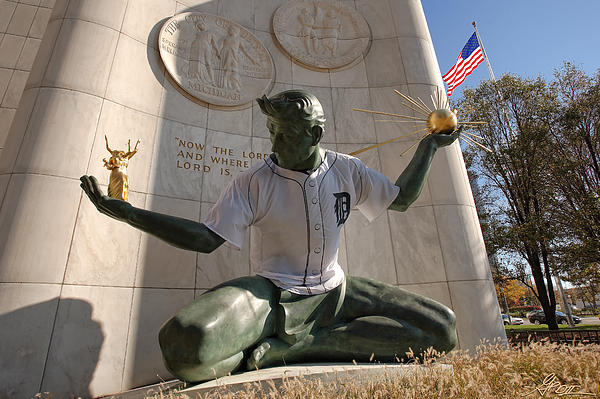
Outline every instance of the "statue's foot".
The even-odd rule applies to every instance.
[[[276,338],[267,338],[259,344],[252,352],[247,361],[246,365],[248,370],[254,370],[263,367],[267,367],[280,364],[283,364],[284,360],[283,356],[289,348],[289,345],[282,341]]]

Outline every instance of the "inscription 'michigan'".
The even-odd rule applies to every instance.
[[[177,15],[165,22],[159,34],[159,51],[164,64],[171,77],[188,93],[194,97],[212,104],[227,106],[234,106],[247,103],[265,93],[270,86],[273,78],[274,66],[270,55],[261,42],[250,32],[237,23],[218,16],[202,13],[190,12]]]
[[[365,56],[371,37],[369,26],[362,16],[354,9],[340,3],[333,3],[324,1],[304,0],[292,0],[280,7],[275,13],[273,19],[273,28],[277,39],[283,48],[297,61],[308,66],[326,69],[336,69],[349,64],[361,56]]]

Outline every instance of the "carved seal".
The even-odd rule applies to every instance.
[[[359,57],[365,55],[368,49],[371,37],[370,29],[366,21],[355,9],[342,4],[323,1],[303,0],[292,0],[277,9],[273,18],[273,27],[276,38],[284,49],[297,61],[308,66],[325,69],[336,69],[349,64]]]
[[[164,23],[159,35],[159,49],[161,58],[168,72],[181,88],[194,97],[211,104],[226,106],[235,106],[247,103],[267,92],[273,78],[274,68],[272,59],[267,49],[253,34],[235,22],[218,16],[203,13],[189,12],[176,15]]]

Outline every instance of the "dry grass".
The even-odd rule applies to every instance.
[[[555,398],[563,396],[571,398],[600,398],[600,345],[574,346],[552,344],[533,343],[520,348],[510,348],[500,345],[482,345],[474,356],[464,352],[454,352],[436,361],[453,365],[453,373],[443,372],[429,366],[426,372],[403,378],[389,376],[360,383],[356,379],[324,384],[321,380],[287,379],[278,387],[272,384],[267,387],[249,384],[244,391],[229,393],[223,390],[194,395],[172,392],[164,392],[151,396],[146,399],[320,399],[342,398],[347,399],[362,398],[384,399],[401,398],[429,399],[438,398],[474,399],[497,398]],[[433,361],[425,359],[422,364],[431,365]]]

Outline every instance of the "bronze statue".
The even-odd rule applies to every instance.
[[[128,151],[112,150],[110,149],[107,136],[105,135],[106,148],[111,155],[108,161],[104,157],[103,161],[106,168],[111,171],[109,181],[108,192],[108,196],[112,198],[128,201],[129,181],[128,179],[127,168],[129,164],[129,160],[137,153],[137,150],[140,140],[138,139],[133,150],[131,150],[130,140],[128,140]]]
[[[440,352],[452,350],[456,343],[455,316],[450,309],[432,300],[388,284],[364,278],[345,276],[337,261],[339,231],[355,206],[370,220],[387,209],[405,211],[419,196],[436,150],[455,141],[461,129],[430,135],[421,141],[411,161],[395,183],[365,166],[357,158],[322,149],[319,144],[324,131],[324,112],[316,96],[300,90],[289,90],[268,98],[256,99],[266,117],[273,151],[272,156],[233,179],[202,224],[188,220],[136,208],[125,202],[103,196],[94,177],[82,176],[82,187],[100,212],[154,235],[180,248],[209,254],[226,241],[231,245],[241,247],[246,229],[251,225],[258,243],[251,249],[251,258],[258,275],[239,278],[222,284],[203,294],[165,323],[158,336],[166,367],[181,380],[196,382],[212,379],[238,370],[308,361],[368,361],[395,362],[412,349],[416,354],[430,347]]]

